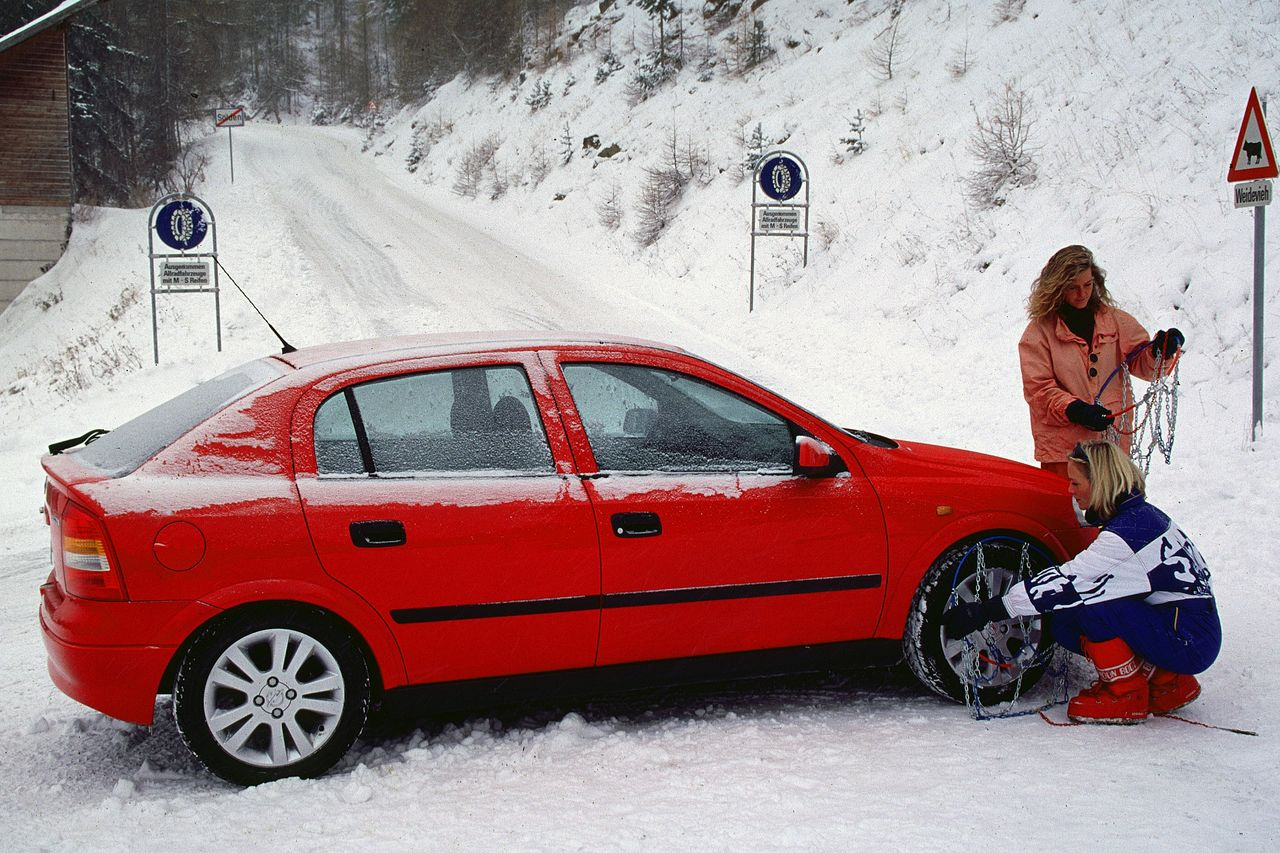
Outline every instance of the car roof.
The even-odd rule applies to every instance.
[[[396,336],[330,343],[306,347],[274,357],[298,369],[335,361],[349,361],[353,365],[432,355],[467,354],[517,350],[552,349],[581,346],[634,347],[681,353],[687,352],[676,346],[639,338],[588,333],[515,331],[462,332]]]

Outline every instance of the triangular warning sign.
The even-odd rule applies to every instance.
[[[1231,161],[1227,177],[1228,182],[1245,181],[1278,177],[1277,164],[1256,90],[1252,88]]]

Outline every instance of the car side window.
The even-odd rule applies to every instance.
[[[795,429],[787,420],[724,388],[677,372],[647,366],[600,363],[564,364],[563,371],[601,471],[762,471],[788,473],[792,470]]]
[[[448,472],[492,472],[551,473],[554,469],[551,453],[525,371],[515,366],[469,368],[407,375],[358,384],[329,397],[316,412],[314,434],[318,474],[357,474],[408,475]]]

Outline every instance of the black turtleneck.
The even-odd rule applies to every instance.
[[[1064,302],[1059,309],[1059,314],[1070,331],[1085,341],[1091,350],[1095,323],[1095,315],[1091,304],[1082,309],[1078,309]]]

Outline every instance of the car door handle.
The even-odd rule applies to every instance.
[[[616,536],[627,538],[635,538],[661,535],[661,524],[658,514],[650,512],[624,512],[611,515],[611,525]]]
[[[371,548],[396,546],[406,544],[406,535],[404,526],[400,521],[392,520],[371,520],[367,521],[352,522],[349,527],[351,539],[356,547]]]

